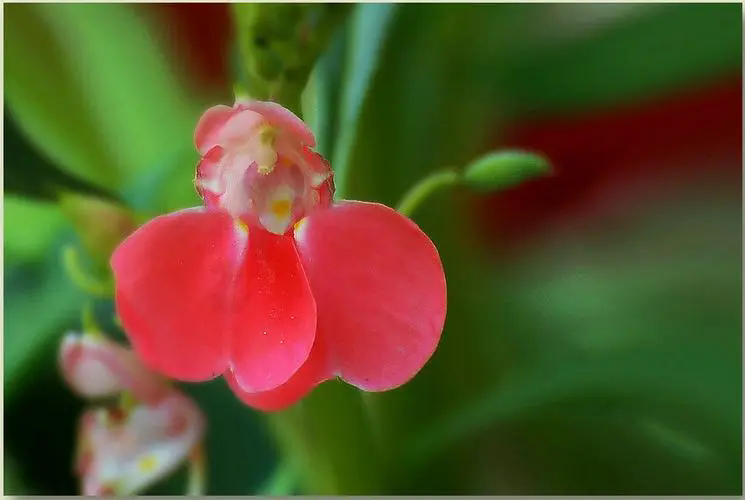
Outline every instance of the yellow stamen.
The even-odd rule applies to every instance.
[[[287,217],[290,213],[291,208],[292,204],[290,200],[284,199],[279,199],[272,202],[270,210],[273,215],[279,219],[283,219]]]
[[[236,219],[234,222],[237,230],[247,233],[248,231],[248,225],[240,219]]]
[[[259,139],[262,144],[268,146],[273,146],[274,141],[277,135],[277,129],[271,126],[265,125],[259,131]]]
[[[301,230],[301,229],[305,224],[307,220],[307,217],[304,217],[304,218],[297,221],[294,225],[294,231],[297,232]]]
[[[157,459],[152,455],[143,456],[139,461],[138,465],[139,469],[143,472],[152,472],[157,466]]]
[[[260,158],[258,162],[257,169],[260,174],[266,175],[272,172],[274,168],[276,160],[276,154],[268,154],[274,152],[274,144],[278,133],[277,129],[268,125],[264,125],[258,132],[259,144],[265,148],[265,156],[273,157],[270,162],[268,158]]]

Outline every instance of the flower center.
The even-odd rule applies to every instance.
[[[295,220],[294,214],[299,216],[297,208],[302,202],[302,196],[298,196],[296,191],[289,183],[281,182],[273,187],[268,187],[268,195],[265,200],[261,200],[263,193],[258,193],[257,205],[259,217],[259,221],[264,228],[271,232],[278,234],[284,234]],[[281,178],[280,171],[269,175]],[[282,169],[290,168],[283,166]]]
[[[280,129],[264,123],[250,133],[227,142],[223,153],[198,176],[198,187],[210,195],[204,200],[247,224],[258,223],[273,234],[285,234],[296,223],[316,208],[329,205],[333,192],[330,168],[323,158],[295,140]]]

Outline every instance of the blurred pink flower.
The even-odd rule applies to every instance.
[[[173,471],[185,461],[201,440],[205,429],[204,417],[199,409],[190,399],[168,384],[166,380],[144,368],[131,350],[107,339],[100,334],[81,334],[69,333],[62,341],[59,355],[61,371],[66,381],[74,391],[86,398],[114,397],[126,394],[132,397],[110,405],[88,409],[82,416],[78,432],[76,472],[80,479],[82,495],[130,495],[140,492]]]
[[[380,391],[396,388],[413,377],[433,354],[440,337],[446,313],[445,279],[438,252],[426,235],[411,220],[380,204],[351,201],[332,202],[334,186],[328,162],[310,149],[316,144],[312,133],[298,117],[275,103],[238,100],[234,107],[216,106],[206,112],[196,127],[195,142],[202,156],[195,182],[205,206],[156,217],[134,232],[114,252],[111,262],[116,279],[116,301],[119,315],[136,351],[150,367],[174,379],[199,382],[223,375],[241,400],[263,410],[275,410],[296,402],[319,383],[336,376],[363,390]]]
[[[143,366],[133,351],[112,341],[100,334],[84,334],[71,332],[65,335],[59,348],[59,362],[62,374],[70,388],[82,397],[93,399],[97,398],[114,397],[125,391],[131,392],[139,399],[146,401],[155,401],[170,389],[166,381]]]

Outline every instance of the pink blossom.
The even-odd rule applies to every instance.
[[[139,399],[153,401],[161,397],[168,388],[165,380],[145,367],[131,350],[112,341],[100,334],[85,334],[70,332],[64,336],[59,351],[59,363],[62,374],[70,388],[81,396],[90,399],[112,397],[126,391],[136,394]]]
[[[182,464],[202,438],[205,423],[200,411],[190,399],[176,391],[172,391],[156,403],[151,405],[139,404],[125,412],[116,407],[102,407],[90,409],[83,414],[79,425],[76,471],[81,479],[82,495],[131,495],[140,492],[171,473]]]
[[[433,354],[442,332],[446,308],[445,280],[438,252],[427,236],[409,219],[380,204],[355,201],[332,202],[334,187],[329,163],[310,149],[315,143],[313,135],[300,119],[274,102],[238,101],[234,107],[216,106],[206,111],[196,128],[195,141],[201,156],[195,183],[205,205],[157,217],[146,223],[121,243],[110,260],[116,279],[117,311],[136,351],[152,369],[181,381],[204,381],[223,374],[238,397],[249,405],[266,410],[281,409],[303,397],[318,384],[336,376],[365,391],[384,391],[400,386],[412,378]]]
[[[199,408],[189,399],[160,376],[146,369],[132,351],[98,334],[84,334],[70,333],[65,336],[60,346],[59,355],[61,372],[72,389],[85,398],[125,397],[116,402],[86,410],[80,420],[75,471],[80,478],[82,495],[130,495],[140,492],[173,471],[185,461],[202,439],[205,428],[204,418]]]

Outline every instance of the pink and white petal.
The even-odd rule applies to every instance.
[[[216,138],[220,129],[227,121],[231,116],[239,112],[239,110],[225,105],[216,105],[206,110],[199,120],[195,128],[194,139],[195,144],[200,154],[204,154],[210,149],[217,144]]]
[[[323,156],[307,147],[303,147],[300,151],[303,160],[303,164],[312,172],[311,179],[311,183],[314,187],[319,185],[333,175],[330,164]]]
[[[235,113],[230,116],[215,133],[214,142],[210,147],[217,145],[223,146],[227,150],[234,150],[243,147],[250,138],[255,135],[257,128],[268,121],[262,115],[254,111],[246,109],[238,109]]]
[[[257,392],[273,389],[287,382],[307,359],[314,341],[316,329],[316,306],[292,237],[272,234],[257,226],[251,226],[249,230],[249,242],[245,259],[236,277],[232,309],[230,366],[240,387],[247,392]]]
[[[243,257],[245,238],[236,228],[232,219],[225,213],[200,209],[189,209],[152,219],[125,239],[114,252],[111,262],[116,281],[116,303],[121,322],[136,352],[147,365],[171,378],[186,381],[203,381],[219,376],[227,367],[229,348],[228,321],[234,276]]]
[[[321,155],[313,151],[306,146],[299,146],[290,138],[285,136],[278,138],[275,144],[276,149],[279,153],[287,162],[298,166],[309,183],[313,187],[317,187],[333,175],[329,162]]]
[[[287,382],[272,390],[260,392],[248,392],[242,389],[231,371],[226,372],[225,378],[229,386],[239,400],[250,406],[259,410],[270,412],[282,410],[298,402],[317,386],[321,383],[333,377],[328,362],[325,348],[318,343],[319,336],[306,361],[300,368]]]
[[[236,104],[241,109],[247,109],[261,114],[267,122],[287,133],[297,141],[310,147],[315,147],[316,144],[314,135],[307,125],[291,111],[285,108],[279,104],[271,101],[265,101],[237,99]]]
[[[81,479],[83,494],[88,495],[114,494],[119,495],[131,495],[139,493],[172,472],[185,460],[204,435],[205,421],[200,409],[188,398],[175,389],[155,405],[138,404],[128,413],[116,408],[101,408],[85,413],[81,425],[76,469]]]
[[[219,208],[219,198],[224,190],[222,173],[220,168],[220,164],[225,152],[221,146],[215,146],[205,153],[197,165],[195,181],[195,187],[198,193],[202,198],[206,206],[211,209]]]
[[[446,286],[442,265],[436,248],[426,235],[410,220],[391,209],[381,204],[345,201],[324,210],[318,210],[305,219],[295,232],[298,249],[317,304],[318,314],[318,330],[323,333],[336,374],[351,384],[368,391],[384,391],[400,386],[412,378],[432,355],[440,339],[446,312]]]
[[[108,339],[100,334],[87,334],[67,333],[60,346],[59,359],[61,371],[68,385],[77,393],[84,397],[91,398],[111,397],[125,391],[131,391],[140,401],[155,402],[168,390],[168,386],[162,378],[149,370],[138,360],[133,351]]]

